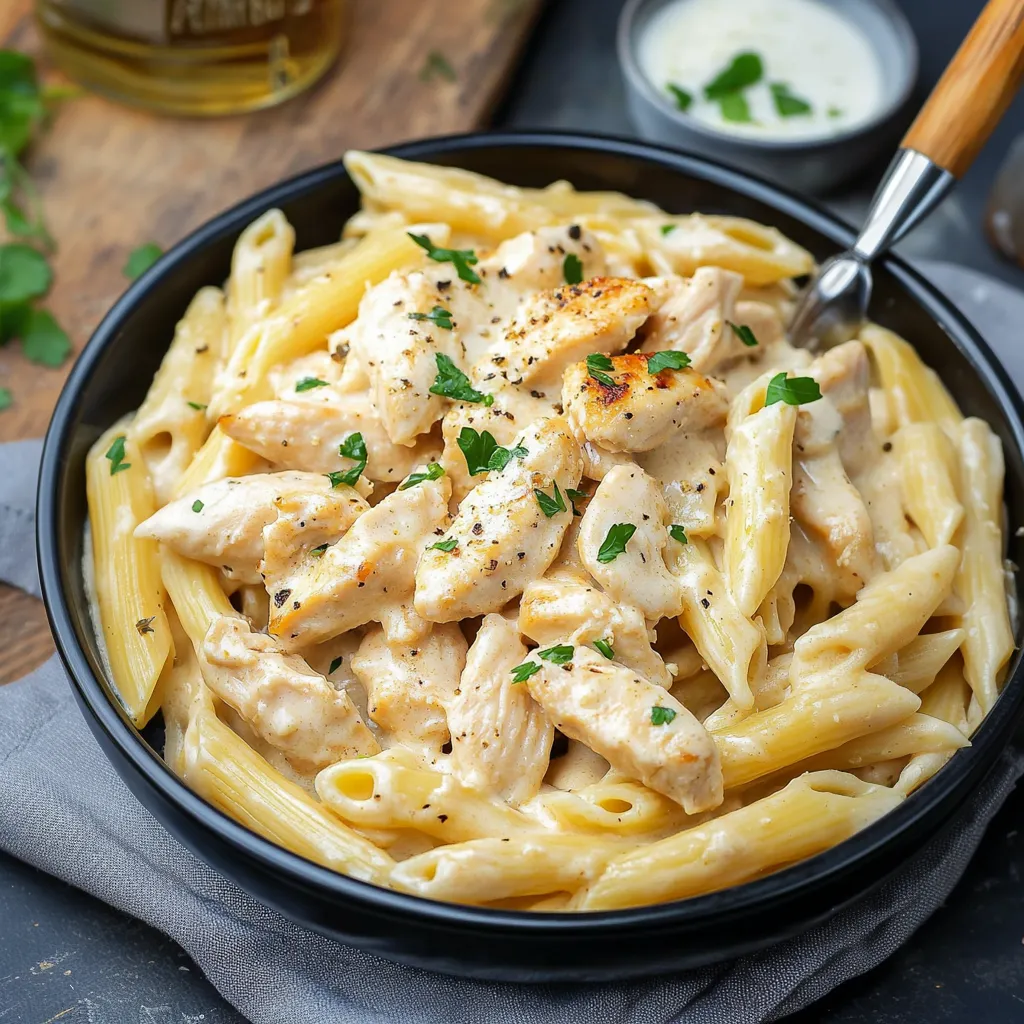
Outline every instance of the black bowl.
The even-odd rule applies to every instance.
[[[339,162],[290,180],[236,206],[188,237],[129,289],[104,320],[76,363],[55,411],[44,448],[38,503],[38,547],[42,587],[56,643],[87,721],[110,761],[139,800],[188,848],[261,901],[313,929],[392,959],[455,974],[510,980],[609,980],[713,962],[774,943],[823,920],[879,884],[956,817],[1010,738],[1024,703],[1019,650],[1014,656],[1004,691],[967,749],[958,752],[944,770],[881,821],[820,856],[746,885],[693,899],[637,909],[577,915],[520,913],[459,907],[396,893],[344,877],[279,848],[224,816],[186,788],[164,765],[153,745],[131,725],[105,680],[89,616],[81,566],[86,508],[84,462],[89,445],[117,418],[139,405],[185,307],[198,288],[226,279],[233,245],[245,225],[269,208],[280,207],[295,227],[299,249],[330,243],[357,207],[358,193]],[[542,186],[564,177],[583,189],[617,189],[678,212],[697,210],[740,215],[773,224],[821,258],[852,241],[851,229],[823,211],[765,183],[713,163],[650,145],[578,135],[533,133],[452,137],[404,145],[389,151],[398,156],[467,168],[524,186]],[[1006,456],[1006,498],[1010,523],[1024,522],[1024,431],[1019,398],[987,346],[943,297],[899,259],[889,258],[876,268],[872,317],[912,341],[941,376],[964,410],[989,422],[1002,441]],[[1011,531],[1009,558],[1024,566],[1024,542]]]

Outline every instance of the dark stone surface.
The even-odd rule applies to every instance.
[[[238,1024],[243,1019],[221,999],[181,949],[159,932],[10,858],[0,855],[0,1024]],[[847,983],[813,1008],[791,1019],[797,1024],[929,1024],[942,1021],[1005,1024],[1024,1020],[1024,831],[1024,790],[1018,790],[995,819],[973,863],[948,902],[898,953],[876,970]],[[552,0],[527,50],[521,71],[496,120],[505,126],[574,128],[631,135],[614,55],[614,26],[622,0]],[[1024,286],[1024,272],[997,259],[979,230],[989,184],[1013,137],[1024,130],[1023,95],[965,180],[957,196],[903,245],[905,253],[957,260]],[[902,0],[922,49],[922,83],[933,83],[982,4],[979,0]],[[861,215],[874,183],[870,175],[848,192],[831,200],[850,219]]]

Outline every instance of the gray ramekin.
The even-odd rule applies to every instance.
[[[796,192],[823,193],[854,176],[878,155],[894,148],[904,125],[918,73],[918,48],[911,26],[892,0],[821,0],[861,28],[878,54],[884,82],[885,105],[873,119],[847,131],[816,139],[768,140],[738,136],[719,131],[675,109],[670,97],[652,83],[637,63],[637,43],[650,18],[671,0],[627,0],[619,19],[617,45],[630,116],[642,137],[694,153],[711,157],[776,182]]]

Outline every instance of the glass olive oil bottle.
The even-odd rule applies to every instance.
[[[221,115],[271,106],[290,98],[314,82],[337,57],[344,36],[347,0],[37,0],[37,16],[53,60],[74,80],[113,99],[170,113],[193,115]]]

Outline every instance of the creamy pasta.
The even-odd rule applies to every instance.
[[[276,210],[242,233],[225,287],[203,289],[186,311],[142,409],[104,433],[87,459],[97,617],[114,685],[137,724],[163,713],[167,764],[211,804],[272,841],[348,875],[430,898],[536,911],[610,909],[687,897],[748,881],[835,845],[898,805],[960,749],[997,697],[1013,641],[1002,581],[1002,450],[986,423],[966,418],[907,342],[873,324],[852,341],[816,356],[786,340],[798,276],[813,270],[812,256],[772,228],[727,216],[671,215],[620,194],[514,188],[470,173],[352,152],[346,162],[365,199],[341,243],[294,256],[294,232]]]

